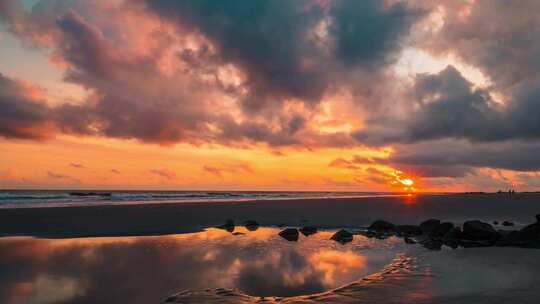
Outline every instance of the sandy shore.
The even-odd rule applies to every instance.
[[[134,205],[120,205],[73,207],[35,208],[0,209],[0,235],[32,235],[53,237],[74,236],[123,235],[137,235],[162,234],[197,231],[206,227],[218,225],[230,218],[239,222],[250,219],[258,221],[263,225],[278,225],[299,226],[308,224],[329,228],[366,226],[377,219],[385,219],[398,224],[407,223],[416,224],[428,218],[437,218],[458,223],[470,219],[478,219],[486,221],[501,220],[515,221],[517,225],[531,223],[535,214],[540,213],[540,194],[519,194],[512,198],[504,194],[463,194],[441,195],[416,195],[408,197],[394,197],[286,200],[210,203],[154,203]]]

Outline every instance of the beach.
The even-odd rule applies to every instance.
[[[446,221],[461,223],[466,220],[475,219],[491,222],[509,220],[519,226],[530,223],[536,214],[540,213],[540,194],[532,193],[523,193],[510,197],[506,194],[418,194],[398,196],[324,199],[306,199],[215,202],[169,202],[165,203],[153,202],[145,204],[101,205],[93,206],[22,208],[0,209],[0,235],[69,236],[140,235],[165,234],[200,231],[205,228],[222,224],[229,219],[237,221],[254,220],[265,226],[302,226],[308,224],[326,228],[365,227],[380,218],[398,224],[417,224],[429,218],[436,218]]]
[[[540,194],[472,194],[422,194],[350,198],[267,200],[212,202],[151,202],[147,203],[19,208],[0,208],[0,302],[13,304],[26,303],[116,303],[123,301],[137,304],[154,303],[457,303],[538,303],[540,296],[535,287],[540,281],[539,268],[540,250],[527,248],[496,246],[484,248],[483,243],[466,243],[458,248],[445,241],[434,247],[422,235],[408,239],[399,233],[384,231],[370,235],[364,231],[375,228],[373,221],[384,219],[384,225],[419,224],[432,217],[461,226],[468,220],[480,220],[491,224],[498,231],[518,230],[534,222],[539,209]],[[299,233],[293,238],[281,236],[285,228],[316,227],[314,234]],[[353,232],[349,240],[343,241],[333,238],[340,228]],[[258,222],[253,226],[244,223],[249,220]],[[509,222],[513,226],[502,226],[503,221]]]

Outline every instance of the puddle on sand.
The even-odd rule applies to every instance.
[[[197,233],[159,236],[79,238],[71,239],[43,239],[28,237],[10,237],[0,238],[0,303],[156,303],[181,290],[213,290],[217,288],[236,289],[251,296],[270,296],[287,297],[320,293],[345,285],[374,273],[378,273],[402,253],[414,247],[404,245],[401,239],[391,238],[383,241],[370,239],[357,235],[352,242],[344,245],[328,240],[334,231],[322,231],[308,237],[301,235],[298,242],[288,242],[277,235],[281,229],[262,227],[253,232],[237,227],[234,235],[224,230],[212,229]]]

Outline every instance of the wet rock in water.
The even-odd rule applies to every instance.
[[[248,220],[243,223],[243,224],[246,229],[250,231],[254,231],[258,229],[259,227],[259,223],[255,221],[252,220]]]
[[[382,220],[378,220],[374,222],[367,228],[370,230],[378,232],[393,232],[396,230],[396,226],[393,224],[389,222]]]
[[[350,242],[353,240],[353,234],[348,231],[342,229],[338,231],[331,237],[331,239],[340,243],[343,244]]]
[[[301,233],[305,236],[309,236],[314,234],[318,232],[317,228],[312,226],[306,226],[299,229]]]
[[[454,229],[454,224],[449,222],[443,222],[434,228],[429,234],[430,237],[435,238],[443,238],[453,227]]]
[[[406,237],[413,236],[417,236],[421,234],[422,232],[419,226],[415,225],[398,225],[397,227],[396,225],[396,230],[399,236],[408,236]]]
[[[540,240],[540,222],[538,222],[529,225],[523,228],[519,231],[520,236],[524,239],[529,240]]]
[[[493,221],[493,225],[497,225],[500,223],[497,221]]]
[[[229,232],[233,232],[235,228],[235,224],[233,220],[229,219],[230,220],[227,220],[225,224],[218,226],[215,228],[223,229]]]
[[[365,231],[357,231],[353,234],[356,234],[364,236],[368,238],[373,238],[377,236],[377,233],[373,231],[367,230]]]
[[[536,221],[539,222],[540,222],[540,214],[538,214],[534,217],[536,217]]]
[[[444,234],[443,239],[444,240],[457,240],[462,238],[463,237],[463,233],[460,227],[453,227],[450,229]]]
[[[452,227],[442,238],[443,243],[447,246],[453,249],[454,249],[458,248],[461,243],[462,233],[462,231],[460,227]]]
[[[438,240],[429,239],[428,241],[422,242],[422,246],[430,250],[441,250],[443,243],[442,241]]]
[[[429,235],[430,233],[440,225],[440,220],[436,219],[430,219],[421,223],[420,226],[419,226],[423,234]]]
[[[514,226],[514,223],[512,222],[507,221],[503,221],[502,224],[504,226]]]
[[[416,244],[416,241],[414,239],[407,237],[405,237],[404,240],[405,243],[410,244]]]
[[[294,228],[287,228],[278,233],[280,236],[288,241],[298,241],[299,235],[298,230]]]
[[[482,222],[477,220],[471,221],[466,221],[463,226],[463,238],[469,240],[475,241],[490,240],[495,240],[499,238],[500,234],[496,231],[494,229],[490,224]]]

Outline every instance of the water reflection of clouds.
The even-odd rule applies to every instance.
[[[254,232],[246,231],[246,235],[234,236],[225,231],[214,229],[199,233],[165,236],[143,237],[60,239],[51,240],[22,237],[0,239],[0,303],[154,303],[180,289],[199,289],[221,287],[238,288],[249,294],[287,296],[320,292],[353,281],[387,263],[393,257],[388,253],[384,258],[369,255],[369,250],[355,251],[355,246],[365,245],[361,237],[346,246],[337,245],[328,240],[330,233],[324,232],[302,239],[297,243],[286,242],[277,235],[278,229],[261,228]]]

